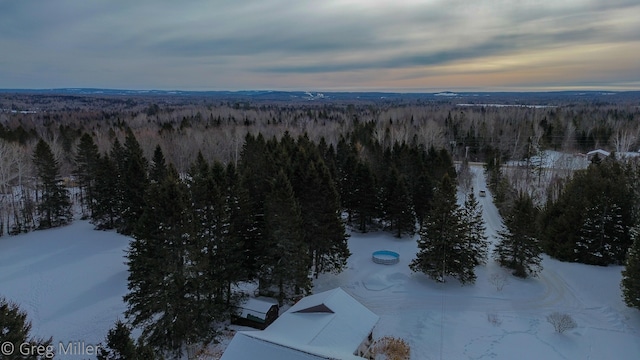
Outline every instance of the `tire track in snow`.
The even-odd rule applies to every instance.
[[[554,271],[548,269],[544,269],[539,275],[539,279],[543,284],[546,290],[541,295],[531,299],[522,299],[514,303],[514,310],[537,309],[569,309],[581,311],[585,309],[585,306],[565,280]]]
[[[472,339],[463,346],[463,354],[470,359],[474,360],[489,359],[494,359],[500,357],[500,351],[496,348],[506,340],[506,338],[521,335],[531,336],[538,341],[552,352],[559,358],[568,360],[569,358],[561,353],[554,345],[539,337],[540,320],[536,319],[511,316],[506,318],[517,319],[522,319],[527,320],[529,326],[524,330],[510,330],[502,329],[502,334],[488,335],[483,335]],[[481,352],[476,352],[475,349],[486,349]],[[489,343],[487,347],[487,340]]]

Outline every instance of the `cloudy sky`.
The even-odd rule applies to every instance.
[[[233,90],[256,89],[309,90],[381,90],[400,91],[487,90],[640,89],[640,0],[175,0],[0,0],[0,88],[36,88],[91,87],[128,89]]]

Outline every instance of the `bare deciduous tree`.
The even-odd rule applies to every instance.
[[[472,188],[474,174],[471,171],[467,160],[466,159],[459,165],[457,174],[458,184],[464,193],[467,194],[471,191],[473,191],[473,186]]]
[[[502,291],[502,290],[507,283],[508,285],[508,277],[503,273],[492,273],[489,278],[489,282],[495,286],[497,291]]]
[[[570,315],[565,313],[553,312],[546,318],[549,323],[553,325],[556,332],[561,334],[568,330],[573,329],[577,327],[576,323]]]
[[[637,137],[637,129],[635,132],[631,130],[625,129],[618,129],[613,137],[613,143],[616,152],[620,153],[621,152],[629,152],[632,146],[636,143]]]
[[[502,321],[496,313],[487,313],[487,318],[488,322],[497,327],[499,327],[502,323]]]

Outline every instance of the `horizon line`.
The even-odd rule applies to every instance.
[[[564,93],[568,92],[585,93],[617,93],[640,92],[640,88],[634,89],[607,89],[606,87],[600,88],[583,88],[533,89],[446,89],[439,90],[435,89],[324,89],[303,88],[289,89],[262,89],[258,88],[236,89],[200,89],[196,90],[176,89],[142,88],[121,88],[99,87],[64,87],[20,88],[8,88],[0,88],[0,92],[18,92],[41,91],[53,92],[58,91],[81,91],[85,90],[102,91],[145,92],[161,92],[168,93],[172,92],[195,93],[212,93],[217,92],[221,93],[225,92],[230,93],[255,92],[275,92],[292,93],[296,92],[321,93],[376,93],[399,94],[444,94],[448,93],[452,94],[463,93]]]

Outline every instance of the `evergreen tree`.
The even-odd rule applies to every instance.
[[[337,177],[336,181],[341,201],[341,206],[347,213],[347,222],[351,225],[357,202],[356,195],[356,190],[357,184],[355,178],[355,170],[358,163],[357,154],[351,145],[348,144],[345,138],[342,136],[339,142],[338,141],[336,158],[337,168]]]
[[[194,293],[199,300],[190,304],[193,311],[201,314],[202,318],[214,319],[222,311],[221,306],[224,302],[222,298],[222,292],[223,286],[221,266],[222,259],[219,255],[219,248],[223,231],[219,213],[224,210],[220,188],[214,181],[211,168],[202,155],[198,153],[196,160],[189,170],[188,183],[188,192],[193,221],[193,232],[184,249],[190,265],[185,270],[186,283],[190,284],[189,292]]]
[[[59,165],[47,143],[41,139],[36,146],[33,157],[33,161],[39,182],[40,192],[40,201],[38,205],[39,219],[39,228],[44,229],[64,225],[70,222],[72,218],[71,205],[68,192],[62,183],[59,174]]]
[[[384,218],[390,223],[390,229],[395,231],[396,237],[401,238],[403,233],[412,236],[415,232],[416,219],[414,213],[412,203],[405,179],[400,175],[395,167],[392,167],[387,176],[383,190],[382,208],[384,209]]]
[[[620,254],[625,252],[627,249],[622,247],[626,234],[625,228],[622,218],[622,210],[617,204],[611,203],[610,199],[604,198],[601,201],[594,204],[585,211],[583,223],[579,231],[578,241],[576,242],[574,250],[577,259],[585,263],[605,266],[612,263],[620,263]]]
[[[125,174],[127,170],[126,163],[126,154],[125,149],[117,137],[114,139],[109,155],[114,171],[115,186],[112,190],[116,213],[117,216],[113,219],[113,226],[109,228],[122,229],[124,222],[123,213],[123,209],[125,205],[125,195],[126,179]]]
[[[427,215],[421,231],[418,243],[419,250],[417,256],[409,265],[412,271],[424,273],[431,278],[444,283],[448,275],[456,278],[463,284],[475,282],[476,276],[474,270],[475,264],[474,255],[468,245],[468,241],[462,225],[461,212],[456,202],[456,191],[453,181],[445,174],[439,186],[435,192],[433,206]]]
[[[142,213],[145,203],[144,196],[148,185],[147,168],[147,161],[143,154],[142,149],[130,128],[127,128],[124,149],[124,157],[120,169],[120,179],[119,184],[122,193],[121,204],[120,208],[122,220],[118,231],[124,234],[131,234]]]
[[[55,347],[51,345],[52,339],[45,340],[34,338],[30,335],[32,324],[27,319],[27,313],[21,310],[18,305],[7,301],[5,298],[0,297],[0,344],[2,344],[3,350],[10,349],[4,345],[8,343],[12,344],[14,350],[13,355],[3,354],[3,359],[13,359],[36,360],[49,359],[53,358]],[[46,350],[42,356],[35,354],[21,356],[19,349],[22,344],[29,344],[29,346],[37,347]]]
[[[336,183],[338,179],[336,160],[336,155],[335,150],[333,145],[327,145],[325,138],[321,137],[317,145],[318,151],[324,163],[327,167],[329,171],[331,177]],[[334,185],[338,188],[337,184]]]
[[[492,193],[497,193],[498,185],[501,181],[503,177],[501,166],[501,156],[498,150],[490,148],[487,151],[487,160],[485,166],[485,173],[487,177],[487,186],[491,189]]]
[[[205,300],[199,303],[203,308],[199,310],[203,317],[207,317],[211,319],[222,319],[232,301],[231,285],[245,278],[245,274],[242,270],[243,260],[242,247],[243,243],[236,240],[230,231],[230,210],[227,200],[227,180],[224,167],[217,162],[210,166],[199,153],[196,161],[189,171],[189,190],[194,220],[194,238],[188,249],[190,256],[191,269],[190,274],[192,286],[197,294]]]
[[[266,234],[262,244],[263,251],[258,258],[260,286],[262,292],[269,291],[273,286],[276,290],[276,295],[280,303],[290,296],[292,291],[296,294],[309,291],[311,285],[309,277],[307,256],[309,252],[303,237],[302,218],[299,206],[289,181],[284,172],[280,171],[272,183],[272,188],[265,199],[265,214]]]
[[[85,210],[89,211],[88,216],[91,216],[94,210],[95,200],[95,195],[96,173],[98,170],[98,164],[100,155],[97,146],[90,135],[86,133],[81,137],[76,151],[75,164],[76,165],[74,173],[76,177],[80,191],[83,215],[85,216]]]
[[[477,200],[474,193],[473,188],[467,196],[462,211],[462,221],[467,242],[468,247],[472,253],[475,265],[485,264],[488,256],[488,245],[489,245],[485,231],[486,229],[484,221],[482,217],[482,209]]]
[[[167,175],[167,168],[166,161],[161,148],[158,144],[154,151],[152,161],[149,172],[149,180],[153,182],[162,182]]]
[[[636,212],[634,208],[634,191],[627,171],[619,162],[612,158],[606,158],[600,162],[592,164],[585,170],[576,172],[560,193],[556,201],[549,202],[540,217],[543,244],[547,253],[561,260],[601,265],[624,263],[627,250],[632,242],[628,230],[635,225]]]
[[[248,270],[249,274],[256,275],[257,269],[257,258],[262,250],[262,240],[265,235],[265,228],[264,211],[266,194],[270,192],[270,183],[277,173],[277,166],[270,150],[261,134],[255,137],[248,133],[244,143],[238,168],[243,191],[247,191],[239,206],[243,207],[239,212],[246,218],[242,219],[235,218],[234,222],[237,230],[240,222],[244,223],[242,232],[246,258],[245,268]]]
[[[622,272],[621,286],[623,298],[627,306],[640,309],[640,238],[639,229],[636,227],[631,231],[633,239],[633,243],[628,252],[625,265],[625,269]]]
[[[309,250],[309,268],[316,277],[321,273],[328,272],[340,272],[346,265],[347,259],[350,255],[347,243],[347,235],[340,214],[339,197],[332,180],[329,171],[320,158],[316,162],[308,161],[298,192],[297,198],[300,205],[304,232],[303,231],[304,241]]]
[[[107,154],[98,158],[95,173],[95,180],[93,192],[94,201],[93,210],[91,215],[92,223],[99,229],[111,229],[115,228],[117,222],[120,218],[118,195],[120,194],[118,184],[118,173],[116,165]]]
[[[304,241],[309,250],[308,258],[308,268],[316,277],[322,272],[340,272],[346,263],[349,253],[346,241],[347,237],[341,216],[339,196],[329,170],[321,156],[320,149],[304,135],[299,137],[296,145],[288,143],[286,152],[290,155],[289,178],[301,209]]]
[[[229,219],[229,241],[238,246],[240,250],[233,254],[234,260],[230,262],[235,264],[236,268],[226,275],[232,276],[239,281],[252,279],[255,274],[255,266],[254,262],[256,253],[252,253],[253,247],[248,245],[256,237],[255,232],[258,230],[253,226],[254,220],[251,209],[251,202],[247,191],[241,183],[241,179],[233,163],[229,163],[226,170],[227,180],[227,208]],[[230,297],[231,293],[228,287],[228,300]],[[246,266],[251,263],[251,267]]]
[[[376,211],[377,205],[376,188],[375,179],[369,165],[362,161],[358,161],[353,176],[353,186],[352,193],[348,196],[352,197],[354,212],[359,221],[358,231],[365,232],[367,231],[367,224],[371,224]]]
[[[421,228],[425,218],[430,208],[433,196],[434,181],[429,175],[427,170],[423,168],[420,171],[418,177],[414,180],[413,185],[411,190],[412,192],[411,196],[417,221],[420,228]]]
[[[134,239],[127,254],[129,269],[128,285],[129,293],[123,298],[128,305],[125,314],[133,326],[142,326],[141,338],[143,342],[163,352],[169,351],[177,355],[181,353],[183,345],[190,342],[209,341],[214,335],[210,317],[199,312],[204,297],[196,292],[198,287],[193,284],[194,278],[192,266],[194,237],[192,212],[186,187],[178,178],[178,173],[171,166],[164,181],[150,186],[145,196],[146,200],[144,210],[134,231]]]
[[[247,229],[242,229],[234,225],[234,217],[241,217],[240,203],[246,203],[246,192],[242,189],[236,169],[233,163],[229,163],[223,172],[224,178],[218,180],[221,191],[222,199],[222,213],[224,217],[220,222],[220,237],[221,241],[217,244],[218,256],[221,259],[217,265],[220,269],[221,279],[223,283],[227,308],[232,304],[232,285],[248,279],[248,275],[244,265],[246,260],[245,247],[245,236]]]
[[[536,227],[534,219],[536,219],[536,210],[531,199],[528,195],[521,193],[517,199],[511,212],[505,217],[505,229],[498,232],[499,236],[499,240],[494,250],[494,256],[496,260],[502,266],[512,269],[515,276],[525,278],[528,276],[536,276],[542,270],[541,261],[542,261],[541,254],[542,250],[536,237]]]
[[[163,357],[156,355],[153,351],[153,349],[139,342],[136,344],[131,336],[131,328],[121,321],[119,319],[113,328],[109,330],[106,340],[107,340],[106,346],[101,344],[97,356],[97,360],[125,360],[160,359]]]

